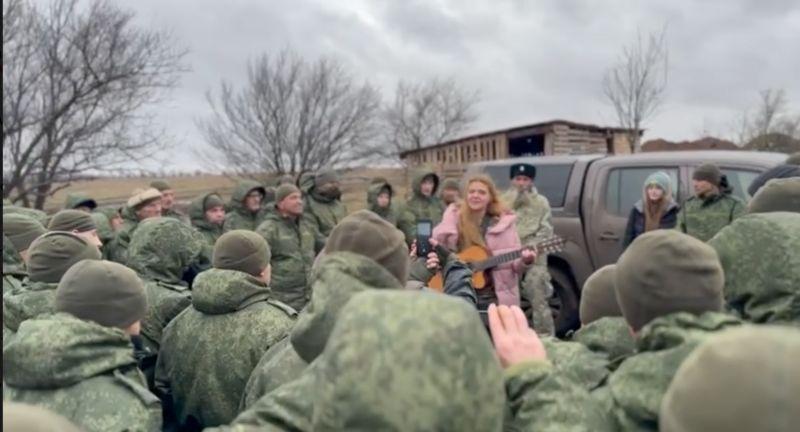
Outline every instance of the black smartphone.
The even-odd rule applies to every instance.
[[[432,221],[427,219],[417,220],[416,231],[416,251],[418,257],[426,257],[432,250],[432,248],[429,241],[432,234]]]

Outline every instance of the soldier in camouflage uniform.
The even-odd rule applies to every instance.
[[[694,170],[693,177],[693,183],[695,195],[686,201],[678,214],[677,229],[705,242],[711,239],[717,232],[743,214],[745,210],[745,205],[740,199],[730,194],[732,190],[717,166],[709,164],[704,164]]]
[[[20,255],[14,247],[13,243],[3,233],[3,294],[12,290],[20,286],[27,275],[25,264]]]
[[[97,207],[97,202],[87,194],[80,192],[73,192],[75,193],[70,193],[66,196],[63,209],[68,210],[79,210],[88,213],[94,211]]]
[[[768,181],[753,197],[748,204],[747,213],[762,213],[783,211],[787,212],[800,213],[800,173],[797,177],[782,179],[776,179]]]
[[[439,177],[435,172],[427,170],[420,170],[412,174],[411,194],[405,205],[404,217],[407,218],[404,231],[407,239],[414,239],[416,235],[416,222],[421,219],[430,219],[434,227],[441,222],[445,206],[436,194],[439,186]]]
[[[156,180],[151,182],[149,186],[159,191],[162,197],[161,204],[161,216],[174,218],[188,224],[190,222],[188,217],[174,208],[175,200],[175,192],[171,185],[164,180]]]
[[[800,214],[787,212],[753,213],[739,218],[734,223],[720,231],[709,243],[719,255],[725,274],[725,299],[730,309],[745,320],[757,323],[800,323]]]
[[[461,196],[461,190],[460,185],[458,180],[453,178],[448,178],[443,181],[441,187],[440,198],[445,208],[451,204],[457,203]]]
[[[106,245],[104,252],[110,260],[123,264],[128,265],[128,249],[132,238],[140,222],[146,219],[151,218],[160,217],[161,211],[161,193],[153,188],[143,190],[136,190],[133,195],[127,202],[120,212],[123,223],[112,242]]]
[[[239,402],[250,374],[265,351],[287,335],[293,324],[297,312],[289,306],[274,299],[268,285],[270,277],[270,249],[265,240],[256,233],[245,230],[235,230],[222,235],[215,246],[213,268],[198,275],[192,287],[192,304],[169,324],[164,332],[156,373],[156,385],[162,394],[173,399],[179,425],[185,429],[197,429],[231,422],[238,413]]]
[[[379,215],[386,221],[400,229],[400,220],[403,207],[400,203],[395,201],[394,189],[389,182],[382,178],[376,178],[371,181],[367,191],[367,209]]]
[[[510,175],[513,187],[505,194],[504,199],[512,208],[517,215],[516,226],[522,245],[534,245],[552,236],[554,232],[551,220],[551,212],[547,198],[539,194],[533,183],[536,173],[535,167],[528,164],[513,164],[510,170]],[[527,300],[530,305],[529,319],[536,332],[541,335],[553,335],[555,331],[551,312],[548,301],[553,291],[550,275],[548,271],[546,253],[537,258],[535,263],[524,275],[521,281],[521,297]]]
[[[30,258],[28,264],[29,276],[21,286],[10,291],[3,296],[3,325],[9,329],[8,335],[4,330],[4,336],[9,336],[18,330],[21,323],[37,316],[53,312],[53,303],[58,283],[66,272],[73,264],[85,259],[100,260],[102,257],[97,247],[88,243],[82,238],[67,232],[50,232],[40,237],[34,241],[30,248]],[[10,341],[10,337],[4,337],[4,345]]]
[[[191,296],[187,279],[188,274],[197,271],[197,266],[201,259],[203,240],[193,228],[175,219],[159,217],[143,221],[135,232],[131,241],[129,253],[129,266],[138,273],[144,282],[148,300],[148,311],[142,322],[141,336],[145,347],[149,353],[143,361],[143,368],[151,387],[155,364],[156,356],[160,348],[163,330],[178,314],[191,304]]]
[[[797,402],[797,394],[800,387],[800,369],[796,363],[800,355],[800,330],[786,327],[760,326],[748,326],[724,332],[702,344],[681,366],[671,383],[662,403],[658,429],[663,432],[743,431],[753,432],[762,431],[786,432],[795,431],[800,423],[800,410],[788,408]]]
[[[28,258],[28,250],[33,241],[38,237],[46,232],[45,227],[32,217],[16,213],[14,214],[3,214],[3,233],[17,251],[23,262],[27,262]]]
[[[132,339],[139,332],[139,323],[147,308],[144,290],[141,282],[134,272],[118,264],[106,261],[84,260],[72,266],[63,277],[56,291],[54,315],[46,315],[23,322],[15,339],[4,350],[4,400],[41,406],[65,417],[86,431],[157,431],[161,429],[161,407],[158,398],[148,391],[144,378],[137,368]]]
[[[212,253],[216,240],[223,234],[223,225],[225,218],[224,200],[216,193],[209,193],[200,196],[193,200],[189,207],[189,215],[191,220],[191,224],[204,240],[203,255],[204,261],[210,263],[212,259]]]
[[[262,396],[281,385],[297,378],[300,374],[322,351],[341,307],[356,293],[371,289],[402,289],[408,277],[409,256],[402,233],[372,212],[361,210],[347,217],[334,229],[326,247],[326,254],[318,263],[311,275],[310,285],[314,294],[306,310],[301,314],[295,328],[291,331],[291,343],[283,343],[267,352],[253,372],[247,386],[242,408],[247,408]]]
[[[298,311],[302,309],[311,297],[311,293],[308,279],[315,256],[315,233],[311,227],[301,222],[304,203],[299,189],[292,184],[284,184],[277,189],[275,209],[267,214],[266,220],[257,229],[257,233],[263,237],[273,250],[272,261],[272,281],[270,286],[275,298],[291,306]]]
[[[4,204],[3,209],[3,215],[18,214],[26,216],[33,219],[38,222],[43,226],[47,226],[49,222],[49,216],[44,212],[40,210],[29,208],[8,204]]]
[[[321,237],[327,238],[335,226],[346,217],[348,212],[346,207],[341,201],[341,193],[338,175],[332,171],[321,171],[310,179],[306,177],[300,187],[305,199],[304,212],[304,222],[318,232]]]
[[[263,208],[263,201],[266,195],[266,189],[255,181],[249,180],[244,180],[237,184],[234,190],[229,203],[223,228],[224,232],[239,229],[244,229],[254,231],[264,219],[265,215]]]
[[[52,217],[48,226],[48,231],[63,231],[70,232],[82,238],[87,242],[99,248],[104,245],[98,233],[98,228],[92,215],[79,210],[61,210]]]

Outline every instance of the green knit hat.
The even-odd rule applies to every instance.
[[[149,186],[156,189],[160,192],[162,192],[166,190],[171,190],[173,189],[169,183],[164,180],[156,180],[151,182]]]
[[[48,231],[72,231],[85,232],[98,229],[91,215],[85,212],[77,210],[62,210],[55,214],[52,218],[48,226]]]
[[[233,230],[224,234],[216,241],[213,252],[213,267],[220,269],[234,270],[257,276],[267,267],[271,259],[270,247],[264,238],[255,232],[247,230]]]
[[[3,215],[3,232],[13,244],[15,248],[18,252],[22,252],[28,249],[34,240],[46,232],[45,227],[36,220],[23,214],[12,213]]]
[[[115,262],[100,260],[83,260],[73,265],[63,276],[57,287],[54,302],[56,311],[68,313],[80,319],[94,322],[107,327],[125,328],[144,318],[147,311],[147,300],[144,286],[141,280],[133,270]]]
[[[98,248],[90,244],[80,237],[69,232],[61,231],[52,231],[36,239],[31,245],[29,251],[29,259],[27,266],[30,280],[36,282],[57,283],[71,266],[82,260],[101,260],[102,256]]]
[[[757,326],[746,326],[725,331],[708,339],[688,356],[680,366],[662,400],[659,417],[659,430],[666,432],[735,431],[796,431],[800,422],[800,411],[797,407],[800,390],[800,330],[788,327]]]
[[[452,178],[448,178],[443,181],[441,188],[441,190],[447,190],[447,189],[460,191],[460,184],[458,179]]]
[[[800,213],[800,177],[791,177],[783,179],[774,179],[769,181],[762,187],[758,191],[748,204],[748,213],[762,213],[782,211]]]
[[[687,312],[699,314],[709,311],[718,311],[722,310],[724,277],[722,268],[716,251],[710,246],[690,236],[674,230],[655,230],[636,238],[620,258],[617,264],[615,282],[615,289],[617,300],[623,315],[634,331],[638,331],[653,319],[677,312]]]
[[[622,315],[621,311],[616,299],[615,288],[616,265],[612,264],[603,267],[599,269],[588,278],[581,293],[580,307],[579,311],[581,323],[585,325],[604,317],[618,317]]]
[[[302,193],[295,185],[291,184],[281,184],[277,189],[275,193],[275,204],[279,204],[281,202],[287,197],[293,193]]]
[[[203,210],[204,212],[218,206],[225,206],[225,203],[221,196],[215,193],[207,195],[204,199],[203,204]]]
[[[403,284],[407,282],[409,270],[409,253],[404,236],[399,230],[379,216],[369,210],[361,210],[344,218],[332,231],[325,245],[325,250],[328,254],[341,251],[347,251],[369,257],[385,268]]]
[[[696,168],[692,176],[693,180],[699,180],[706,181],[714,185],[719,186],[721,183],[722,174],[719,168],[715,164],[706,163]]]

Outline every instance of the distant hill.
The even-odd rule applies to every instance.
[[[642,152],[669,151],[700,150],[739,150],[743,149],[730,141],[725,140],[713,137],[706,137],[693,141],[686,141],[674,142],[662,139],[655,139],[647,141],[642,145]]]

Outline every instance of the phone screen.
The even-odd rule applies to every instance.
[[[432,224],[429,222],[419,222],[417,225],[417,235],[422,236],[431,236]]]

